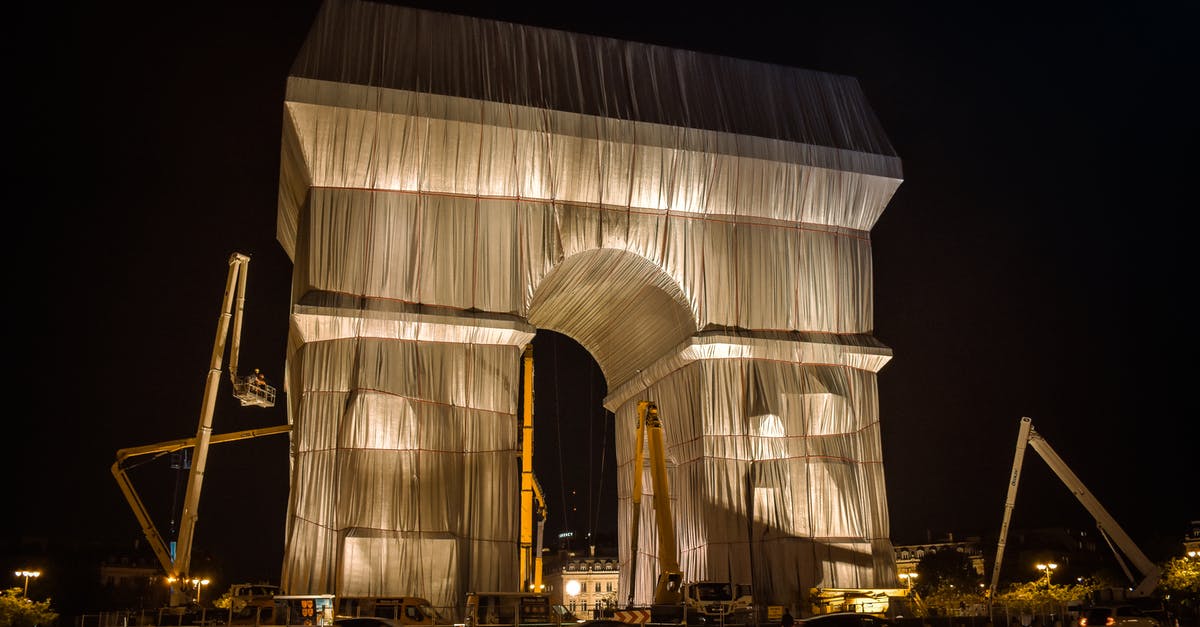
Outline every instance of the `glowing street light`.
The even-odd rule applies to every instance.
[[[918,574],[914,572],[915,573],[901,573],[897,576],[901,579],[905,581],[907,588],[911,590],[913,584],[913,580],[918,579]]]
[[[191,582],[196,588],[196,603],[200,605],[201,599],[201,595],[202,587],[210,583],[210,579],[193,578]]]
[[[28,585],[30,577],[35,578],[40,577],[41,571],[19,570],[14,572],[17,577],[24,577],[24,596],[28,597]]]
[[[565,582],[565,592],[570,598],[570,608],[572,612],[575,610],[576,599],[582,591],[583,587],[581,583],[578,580],[572,579]]]
[[[1058,564],[1054,563],[1039,563],[1035,565],[1037,569],[1044,572],[1047,586],[1051,581],[1051,575],[1054,570],[1058,568]]]

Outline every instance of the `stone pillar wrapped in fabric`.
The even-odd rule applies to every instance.
[[[333,593],[346,596],[424,596],[450,615],[458,615],[468,591],[517,589],[520,355],[538,328],[563,332],[588,349],[604,372],[617,425],[622,587],[648,603],[656,570],[652,510],[643,513],[638,554],[629,548],[634,412],[639,399],[658,403],[666,435],[680,560],[688,580],[720,579],[753,584],[759,603],[793,603],[814,587],[894,587],[874,378],[892,354],[873,337],[870,230],[902,180],[900,163],[853,78],[641,44],[355,0],[327,1],[289,75],[285,106],[277,232],[294,265],[287,388],[293,459],[282,584],[287,593]]]

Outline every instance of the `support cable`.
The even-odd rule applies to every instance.
[[[557,449],[560,492],[560,501],[562,505],[563,521],[563,530],[568,532],[570,524],[567,515],[565,487],[565,477],[563,473],[562,436],[561,426],[562,420],[559,401],[559,377],[560,373],[558,355],[558,337],[552,337],[552,346],[554,381],[554,408]]]

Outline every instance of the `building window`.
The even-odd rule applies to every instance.
[[[613,585],[611,581],[607,581],[606,584],[606,592],[612,592],[613,590]]]

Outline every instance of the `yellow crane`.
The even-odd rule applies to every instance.
[[[192,585],[189,578],[192,543],[198,515],[198,507],[206,466],[208,449],[211,444],[240,440],[290,431],[290,425],[248,430],[213,436],[212,423],[227,341],[229,345],[229,373],[234,395],[244,406],[273,407],[277,390],[268,384],[257,369],[253,375],[239,376],[237,368],[245,297],[245,289],[249,257],[240,253],[233,253],[228,260],[229,269],[203,396],[196,436],[119,450],[111,471],[169,579],[180,584],[172,587],[171,606],[183,605],[191,597],[182,593]],[[177,550],[173,556],[162,538],[127,475],[127,461],[134,457],[151,454],[161,455],[185,448],[194,448],[184,500]],[[229,329],[232,321],[232,337]]]
[[[747,625],[754,621],[754,605],[751,587],[747,584],[736,584],[726,581],[699,581],[685,582],[680,566],[670,500],[663,427],[657,405],[649,401],[639,401],[637,407],[637,424],[634,447],[631,533],[632,549],[628,610],[636,610],[633,605],[639,538],[639,524],[642,494],[642,478],[645,455],[649,456],[656,526],[658,539],[657,558],[659,570],[650,612],[620,612],[619,620],[661,623],[684,623],[690,625]]]
[[[158,531],[128,476],[129,462],[133,458],[148,455],[157,457],[183,449],[195,447],[198,439],[192,437],[127,448],[118,450],[111,471],[132,509],[153,551],[166,572],[171,575],[175,574],[174,562],[166,543]],[[290,424],[263,428],[246,430],[211,436],[209,444],[216,444],[290,432]]]
[[[632,543],[631,584],[636,581],[637,552],[639,547],[639,524],[642,494],[642,470],[644,462],[644,448],[648,443],[658,544],[657,556],[660,572],[655,586],[654,605],[661,605],[681,603],[681,589],[683,574],[679,567],[675,535],[669,497],[669,489],[665,458],[665,450],[662,424],[656,403],[639,400],[637,408],[637,422],[634,451],[632,503],[633,517],[631,528]],[[634,585],[630,585],[629,606],[633,605]]]
[[[547,515],[544,495],[533,471],[533,358],[532,345],[527,345],[522,354],[523,376],[523,405],[521,438],[522,448],[520,522],[520,590],[540,593],[544,591],[542,550],[544,526]],[[537,521],[537,537],[534,545],[533,522],[536,514]]]

